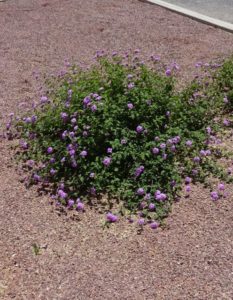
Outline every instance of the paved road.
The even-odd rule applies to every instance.
[[[166,2],[186,8],[211,17],[216,18],[223,21],[229,22],[233,24],[233,0],[163,0]]]

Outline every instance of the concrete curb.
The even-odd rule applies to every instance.
[[[210,17],[207,16],[191,10],[180,7],[181,6],[171,4],[161,0],[138,0],[142,2],[147,2],[153,4],[155,4],[168,9],[170,10],[186,16],[188,16],[194,19],[202,22],[208,24],[215,26],[233,33],[233,24]]]

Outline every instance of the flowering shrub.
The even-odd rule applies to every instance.
[[[216,75],[215,90],[218,90],[220,94],[224,94],[224,101],[232,111],[233,105],[233,57],[229,58],[231,59],[226,60],[221,69]]]
[[[179,94],[174,91],[174,75],[178,67],[175,63],[164,69],[155,57],[151,58],[155,66],[151,68],[135,57],[114,55],[111,59],[105,57],[99,51],[96,65],[84,70],[74,66],[55,81],[50,82],[50,93],[42,96],[39,103],[30,116],[25,116],[16,123],[19,135],[23,161],[30,172],[30,182],[35,183],[52,183],[53,195],[59,205],[65,205],[69,208],[83,211],[85,202],[105,196],[122,200],[126,208],[132,212],[140,211],[139,226],[149,220],[152,229],[156,229],[159,225],[157,221],[166,216],[172,203],[179,195],[183,182],[186,186],[186,193],[191,192],[190,182],[204,181],[210,173],[223,178],[227,174],[214,163],[218,156],[216,150],[211,148],[212,140],[216,139],[215,133],[219,125],[214,118],[216,114],[224,109],[225,102],[218,97],[213,97],[214,89],[209,87],[212,83],[208,76],[194,80],[191,85]],[[109,211],[106,217],[108,222],[116,222],[119,218]],[[217,199],[220,195],[212,193],[212,198]]]

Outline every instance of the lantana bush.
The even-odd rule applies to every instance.
[[[178,93],[175,88],[175,75],[179,67],[174,63],[169,66],[162,66],[158,57],[152,56],[148,65],[141,61],[137,54],[120,56],[115,53],[109,58],[98,51],[95,62],[90,68],[70,67],[58,77],[48,80],[48,93],[41,95],[40,102],[34,106],[30,114],[24,116],[15,122],[21,147],[20,155],[28,172],[30,182],[42,185],[49,184],[52,196],[58,206],[64,206],[81,211],[93,200],[97,201],[104,197],[122,202],[128,217],[139,213],[138,225],[149,223],[152,229],[156,229],[161,221],[169,212],[172,202],[179,198],[182,187],[184,185],[187,196],[191,190],[191,183],[204,182],[211,174],[221,179],[228,178],[227,172],[217,165],[219,153],[213,145],[225,110],[229,109],[226,92],[220,89],[216,92],[214,85],[221,76],[217,76],[215,81],[210,75],[209,71],[201,77],[197,77],[187,88]],[[120,211],[109,208],[105,211],[107,222],[117,222]],[[212,200],[219,199],[224,189],[224,184],[220,182],[219,191],[212,191]],[[220,66],[208,66],[211,70]]]

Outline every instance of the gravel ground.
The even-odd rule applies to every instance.
[[[90,211],[80,217],[81,221],[65,216],[59,216],[50,205],[47,196],[39,196],[34,189],[28,190],[23,186],[11,160],[10,142],[0,140],[0,299],[52,299],[57,300],[88,299],[167,300],[196,299],[201,300],[232,299],[233,293],[232,284],[233,264],[232,207],[233,191],[232,186],[228,187],[229,197],[216,203],[211,202],[207,191],[195,186],[191,197],[174,205],[173,211],[167,221],[168,227],[164,230],[153,231],[146,229],[142,235],[138,235],[134,227],[123,222],[112,226],[109,230],[103,230],[101,224],[102,216]],[[145,56],[154,53],[161,55],[165,61],[176,60],[182,66],[182,77],[185,81],[194,74],[193,67],[196,61],[209,61],[229,55],[233,48],[233,35],[154,6],[134,0],[94,0],[90,1],[82,0],[9,0],[0,4],[0,124],[9,112],[18,110],[18,104],[23,101],[30,103],[36,96],[35,84],[32,77],[32,72],[37,69],[46,73],[53,72],[61,67],[65,58],[70,58],[76,61],[90,62],[96,49],[120,50],[118,49],[141,48]],[[40,255],[33,255],[33,242],[41,247]]]

